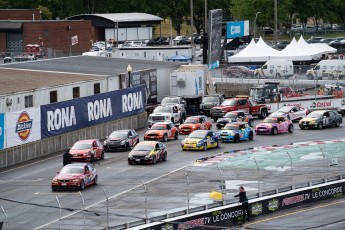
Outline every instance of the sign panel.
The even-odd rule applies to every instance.
[[[219,67],[220,60],[221,54],[221,48],[222,48],[221,44],[222,26],[222,22],[223,12],[220,8],[215,10],[210,10],[209,15],[210,15],[209,20],[209,44],[208,55],[209,65],[209,69],[213,69]]]
[[[94,125],[115,120],[134,115],[144,112],[146,97],[144,85],[134,87],[95,95],[41,106],[41,115],[42,119],[41,123],[42,131],[42,138],[44,138],[88,127]]]
[[[0,150],[4,148],[5,127],[4,124],[5,124],[4,119],[5,119],[5,115],[4,113],[0,113]]]
[[[155,69],[149,69],[147,70],[132,72],[130,82],[129,81],[129,75],[127,74],[121,74],[121,83],[122,89],[128,88],[130,85],[131,87],[135,86],[142,85],[141,84],[145,86],[145,93],[147,101],[146,102],[146,106],[155,105],[157,104],[157,70]]]
[[[229,38],[241,37],[249,35],[249,21],[234,21],[230,22],[227,22],[226,31],[226,37]]]
[[[15,146],[20,145],[39,140],[41,139],[41,113],[39,107],[27,108],[25,110],[10,112],[5,113],[5,119],[6,123],[5,130],[6,140],[4,148],[9,148]]]

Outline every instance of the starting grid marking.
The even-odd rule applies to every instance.
[[[236,153],[236,155],[240,154],[251,154],[259,152],[268,152],[281,149],[293,149],[304,146],[304,147],[311,146],[327,144],[338,143],[345,142],[345,138],[341,139],[339,139],[324,141],[314,141],[302,142],[284,145],[274,146],[266,146],[256,147],[252,149],[235,150],[223,153],[215,156],[209,157],[206,159],[204,158],[196,161],[192,166],[199,167],[204,167],[219,163],[227,159],[235,156],[230,154],[232,154]]]

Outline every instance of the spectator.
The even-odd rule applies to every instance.
[[[246,196],[246,192],[244,188],[241,185],[239,188],[239,193],[233,197],[239,197],[239,202],[242,203],[242,212],[243,218],[248,220],[249,222],[250,220],[250,216],[248,200]],[[247,216],[247,218],[244,217]]]

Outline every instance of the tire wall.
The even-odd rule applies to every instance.
[[[48,138],[22,145],[6,149],[0,150],[0,169],[11,166],[31,160],[49,155],[56,152],[62,151],[70,147],[77,141],[83,139],[91,139],[95,138],[99,139],[103,139],[107,136],[113,131],[116,130],[133,128],[137,130],[143,128],[147,126],[147,113],[145,112],[140,114],[109,122],[79,130]]]

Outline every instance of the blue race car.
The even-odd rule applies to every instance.
[[[231,142],[238,143],[239,141],[246,140],[253,140],[254,134],[253,130],[252,129],[247,122],[235,122],[231,123],[228,123],[220,132],[220,138],[221,142]]]
[[[186,137],[181,143],[182,150],[202,150],[206,151],[208,148],[219,147],[219,138],[218,134],[211,130],[195,130]]]

